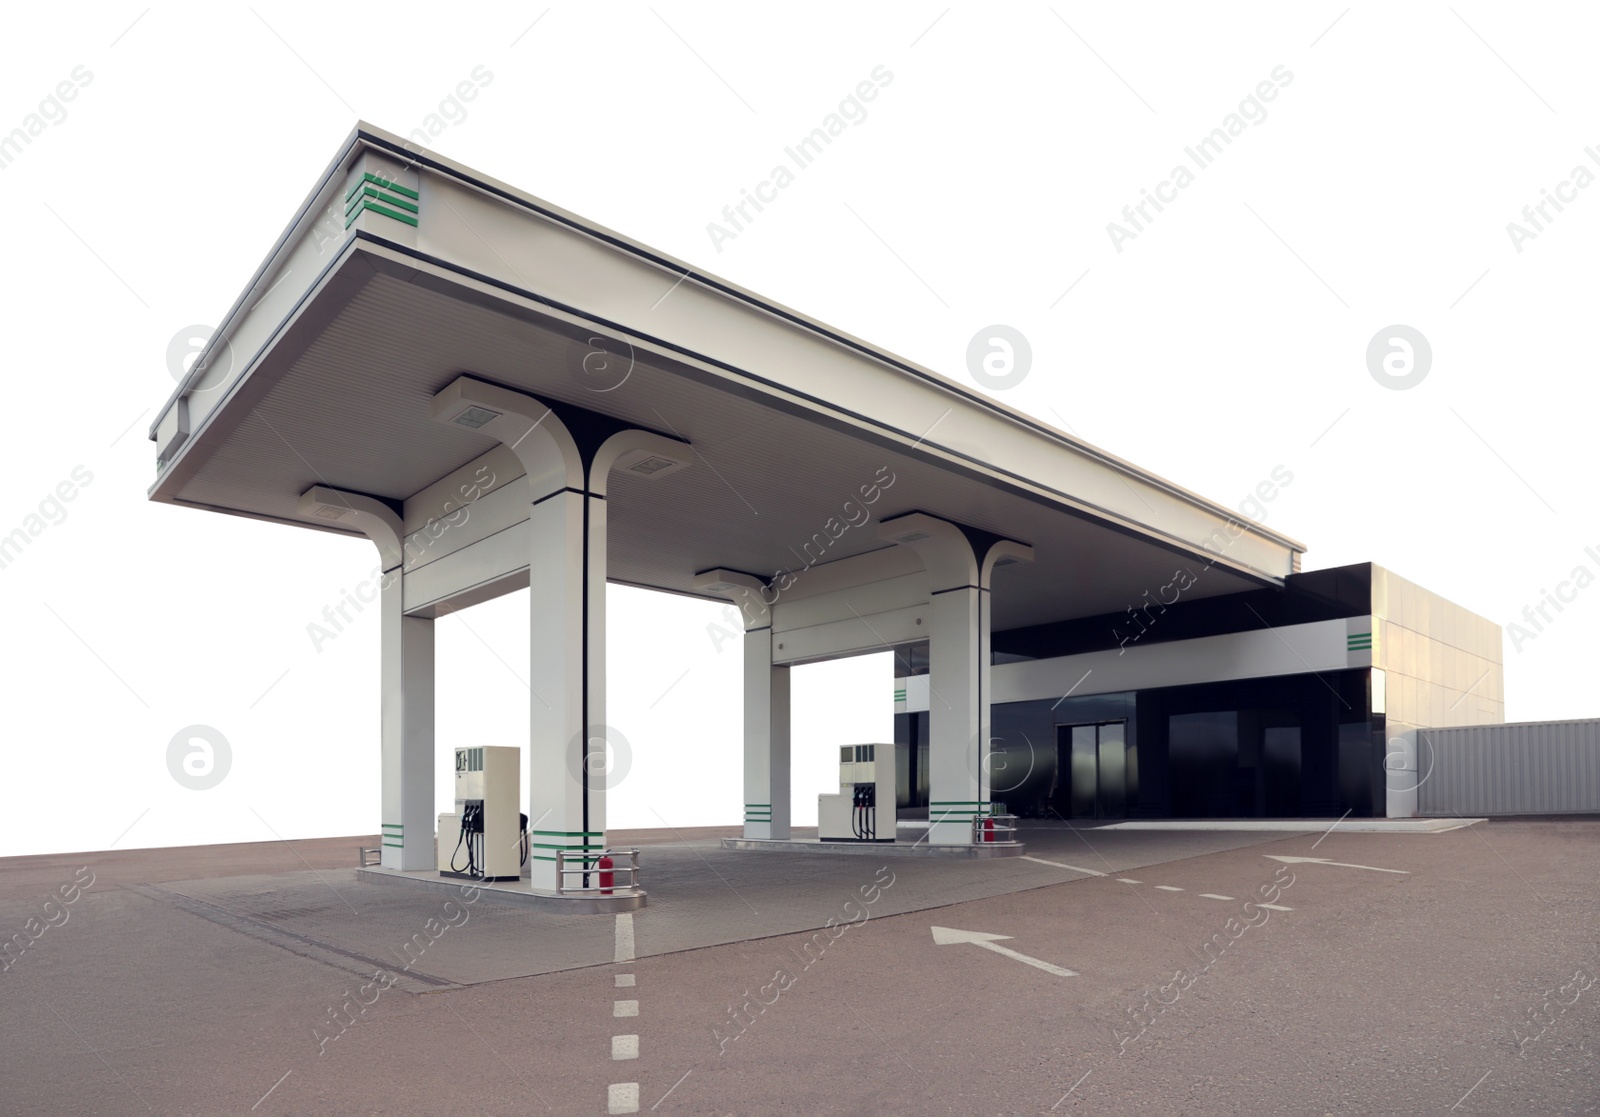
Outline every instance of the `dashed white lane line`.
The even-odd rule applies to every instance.
[[[1268,903],[1256,902],[1254,906],[1274,911],[1286,912],[1295,910],[1290,907]],[[1198,893],[1199,897],[1223,901],[1234,901],[1236,897],[1212,893]],[[1183,892],[1183,888],[1167,885],[1154,885],[1156,889],[1172,892]],[[1133,885],[1141,884],[1141,881],[1131,878],[1117,877],[1116,881]]]
[[[621,963],[635,961],[635,948],[633,918],[632,913],[618,913],[615,918],[614,945],[614,962]],[[639,1086],[637,1082],[609,1084],[608,1089],[608,1114],[635,1114],[639,1109]],[[612,1057],[613,1061],[638,1059],[638,1035],[631,1034],[612,1036]],[[613,1018],[637,1017],[639,1013],[639,1001],[634,1000],[614,1000]],[[615,974],[615,988],[630,988],[635,986],[635,974]]]
[[[637,1083],[619,1083],[608,1086],[608,1114],[637,1113],[639,1108],[639,1087]]]
[[[1043,859],[1023,854],[1020,859],[1036,863],[1097,877],[1104,877],[1109,874],[1090,869]]]
[[[626,962],[635,960],[634,934],[633,917],[632,913],[618,913],[615,918],[615,931],[614,962]]]

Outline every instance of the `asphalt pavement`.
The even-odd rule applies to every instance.
[[[353,879],[355,839],[0,861],[0,928],[25,943],[0,977],[0,1110],[6,1113],[1068,1113],[1580,1113],[1600,1111],[1599,820],[1496,821],[1442,834],[1250,834],[1039,829],[1027,834],[1030,860],[958,862],[719,851],[715,831],[642,836],[652,905],[633,916],[558,917],[487,902],[452,907]]]

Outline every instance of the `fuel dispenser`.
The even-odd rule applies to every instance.
[[[439,815],[437,841],[437,865],[441,876],[494,882],[519,880],[528,856],[527,816],[519,811],[520,753],[516,747],[486,746],[455,750],[455,813]]]
[[[838,794],[823,794],[818,797],[819,838],[824,841],[894,841],[897,818],[897,748],[892,744],[862,744],[840,746],[840,789]]]

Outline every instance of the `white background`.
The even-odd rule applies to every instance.
[[[143,430],[175,384],[165,356],[175,334],[222,316],[359,117],[404,135],[445,107],[453,117],[429,147],[957,379],[973,334],[995,323],[1019,328],[1032,343],[1033,368],[1004,401],[1230,506],[1282,464],[1294,473],[1265,522],[1308,543],[1307,569],[1370,559],[1504,624],[1600,551],[1592,500],[1594,259],[1600,186],[1585,190],[1517,253],[1505,226],[1566,178],[1600,136],[1593,72],[1594,16],[1577,6],[1307,5],[825,5],[785,9],[666,2],[661,6],[94,5],[7,7],[0,133],[19,125],[79,65],[93,78],[0,174],[7,252],[1,279],[9,421],[1,449],[0,535],[20,526],[78,465],[94,477],[0,577],[7,609],[0,854],[373,832],[377,825],[377,622],[368,616],[316,651],[305,627],[372,567],[367,543],[145,502],[155,463]],[[711,637],[720,606],[612,589],[610,721],[631,741],[634,767],[611,798],[612,826],[731,823],[739,819],[739,652]],[[526,727],[526,601],[515,596],[440,623],[440,744],[518,742]],[[890,665],[884,657],[802,672],[796,681],[796,821],[831,777],[828,744],[888,733]],[[1600,589],[1588,588],[1505,659],[1511,720],[1591,716]],[[735,239],[715,247],[706,228],[880,65],[894,75],[866,113]],[[1294,79],[1197,180],[1118,253],[1107,229],[1279,65]],[[1380,387],[1364,364],[1369,339],[1396,322],[1422,330],[1434,349],[1430,375],[1406,392]],[[228,778],[207,793],[183,789],[167,773],[168,742],[192,724],[215,727],[232,747]],[[463,115],[445,99],[479,65],[493,74]]]

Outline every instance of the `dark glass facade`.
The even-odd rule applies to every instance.
[[[992,737],[987,763],[992,797],[1018,816],[1074,819],[1312,817],[1369,816],[1384,814],[1384,725],[1371,711],[1370,670],[1362,668],[993,706]],[[926,713],[896,715],[897,742],[926,741]]]
[[[994,705],[987,767],[992,797],[1020,817],[1103,818],[1211,818],[1380,816],[1386,812],[1382,763],[1385,751],[1384,715],[1372,713],[1370,668],[1349,669]],[[1369,615],[1373,612],[1373,566],[1364,563],[1287,576],[1284,586],[992,633],[991,652],[995,664],[1059,657]],[[922,772],[926,770],[927,715],[896,715],[896,741],[921,744]],[[900,668],[907,675],[927,673],[926,642],[904,647]]]

